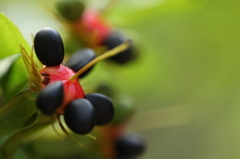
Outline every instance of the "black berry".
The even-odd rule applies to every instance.
[[[88,48],[84,48],[86,49],[82,49],[74,53],[70,58],[66,65],[74,71],[76,72],[82,68],[88,63],[96,57],[95,53],[92,49]],[[93,67],[91,67],[79,76],[81,78],[88,74]]]
[[[96,125],[103,125],[109,123],[112,119],[114,114],[114,110],[113,105],[111,99],[104,95],[97,93],[92,93],[85,96],[85,98],[91,102],[95,109],[96,113]]]
[[[136,157],[143,153],[146,148],[146,144],[144,140],[138,135],[134,134],[128,134],[121,137],[115,141],[115,146],[117,154],[118,157],[119,155],[119,158],[125,158]]]
[[[67,126],[74,132],[80,134],[86,134],[90,132],[93,128],[95,123],[95,111],[91,103],[87,100],[83,98],[79,98],[74,100],[68,105],[67,106],[64,113],[64,119]]]
[[[137,55],[134,47],[133,46],[132,44],[129,48],[116,55],[111,57],[110,59],[120,64],[124,64],[130,61],[131,61],[136,58]],[[107,37],[103,43],[103,45],[107,46],[109,48],[107,49],[112,49],[117,46],[121,44],[125,41],[125,39],[121,34],[117,33],[113,33],[111,34]]]
[[[84,10],[84,4],[79,0],[61,0],[57,2],[57,9],[58,11],[61,15],[63,17],[67,20],[70,21],[77,21],[81,16]]]
[[[61,64],[63,60],[64,56],[64,48],[61,36],[59,34],[56,30],[48,27],[46,27],[37,32],[34,38],[34,47],[36,54],[38,58],[41,62],[42,63],[47,66],[56,66]]]
[[[44,113],[49,115],[53,114],[57,107],[58,108],[60,106],[63,100],[64,94],[64,90],[62,82],[56,82],[48,85],[40,92],[37,99],[36,104],[38,108],[39,109]]]

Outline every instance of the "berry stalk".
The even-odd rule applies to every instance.
[[[116,47],[108,51],[103,54],[98,56],[91,61],[81,69],[75,74],[68,79],[73,80],[75,79],[89,68],[91,67],[98,62],[105,59],[115,55],[119,53],[120,53],[125,50],[130,46],[131,42],[132,41],[128,40],[127,41]]]

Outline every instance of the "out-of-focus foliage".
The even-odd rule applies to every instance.
[[[239,18],[240,12],[240,1],[234,0],[225,1],[221,0],[152,0],[148,1],[138,0],[122,0],[106,15],[112,23],[137,41],[141,55],[139,60],[133,64],[120,68],[116,67],[108,68],[103,64],[99,64],[87,80],[92,83],[95,79],[108,81],[110,83],[119,82],[118,87],[121,92],[133,95],[136,99],[138,106],[138,115],[128,128],[136,131],[142,121],[142,127],[139,131],[148,141],[148,149],[143,158],[148,159],[227,159],[239,159],[240,155],[238,148],[240,144],[240,108],[240,78],[239,74],[240,66],[239,60],[240,24]],[[30,33],[34,33],[43,27],[48,26],[59,28],[64,35],[64,30],[58,22],[45,13],[38,1],[23,0],[19,1],[11,1],[3,0],[0,10],[13,20],[28,39]],[[46,145],[47,141],[43,139],[31,143],[35,146],[42,141],[42,145]],[[144,129],[145,121],[155,125]],[[48,150],[43,146],[36,150],[43,153]],[[114,77],[106,78],[110,71],[115,71]],[[102,2],[95,0],[93,4],[99,4]],[[57,145],[62,141],[55,141]]]
[[[48,131],[47,127],[48,128],[49,128],[52,121],[50,116],[47,116],[40,114],[34,122],[24,128],[13,135],[7,139],[1,147],[1,155],[5,158],[26,158],[23,156],[27,156],[25,154],[21,154],[21,149],[22,149],[24,144],[28,143],[38,138]]]
[[[28,90],[20,93],[5,105],[4,105],[2,109],[0,109],[0,122],[1,120],[0,128],[1,132],[0,133],[0,137],[10,134],[17,131],[18,130],[23,127],[24,124],[37,110],[35,106],[35,100],[34,96],[37,94],[32,91]]]
[[[12,64],[7,67],[1,67],[1,72],[6,72],[1,77],[0,89],[2,94],[0,101],[1,105],[5,103],[10,98],[26,83],[26,80],[28,76],[24,66],[22,60],[17,60],[13,58],[12,59],[11,63]],[[1,46],[0,53],[0,60],[5,58],[5,60],[8,56],[16,54],[15,55],[20,53],[20,44],[26,48],[29,52],[29,47],[27,43],[18,29],[4,14],[0,13],[0,36],[1,34],[0,42]],[[12,58],[8,58],[9,61]],[[1,63],[5,61],[1,60]],[[8,70],[7,72],[5,71]]]

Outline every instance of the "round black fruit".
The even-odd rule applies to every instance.
[[[93,128],[95,123],[95,111],[91,103],[87,100],[83,98],[73,100],[69,105],[68,104],[64,112],[64,119],[67,126],[74,132],[80,134],[86,134],[90,132]]]
[[[54,113],[56,109],[60,106],[63,100],[64,94],[64,90],[62,82],[56,82],[48,85],[40,92],[36,101],[36,104],[38,108],[39,109],[44,113],[50,115]]]
[[[76,52],[71,56],[66,65],[74,71],[76,72],[82,68],[96,57],[95,53],[92,49],[88,48],[84,48],[86,49],[82,49]],[[79,76],[81,78],[88,74],[93,67],[91,67]]]
[[[92,93],[85,96],[85,98],[91,102],[94,107],[96,114],[96,125],[104,125],[109,123],[112,119],[114,114],[114,110],[113,105],[111,99],[106,96],[102,94],[96,93]]]
[[[116,55],[111,57],[110,59],[118,63],[119,64],[124,64],[135,59],[137,56],[136,50],[135,49],[131,43],[131,46],[127,49]],[[103,44],[103,45],[107,46],[108,49],[112,49],[126,41],[124,37],[120,34],[116,32],[111,34],[105,39],[105,40]]]
[[[61,36],[59,34],[56,30],[48,27],[46,27],[37,32],[34,38],[34,47],[36,54],[38,58],[41,62],[42,63],[47,66],[56,66],[61,64],[63,60],[64,56],[64,48]]]
[[[130,157],[136,157],[141,154],[143,153],[146,148],[146,144],[145,142],[139,135],[135,134],[128,134],[118,138],[115,142],[115,146],[117,154],[118,157],[119,155],[119,158]]]

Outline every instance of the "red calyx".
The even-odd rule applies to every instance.
[[[69,104],[72,100],[80,98],[84,98],[84,92],[81,86],[78,81],[78,79],[70,80],[70,77],[74,75],[75,73],[74,71],[70,69],[63,65],[59,65],[57,66],[52,67],[48,66],[44,66],[40,71],[40,72],[42,76],[42,88],[44,88],[47,84],[58,81],[62,81],[64,86],[64,97],[62,105],[56,110],[56,113],[62,115],[63,115],[65,107]]]

